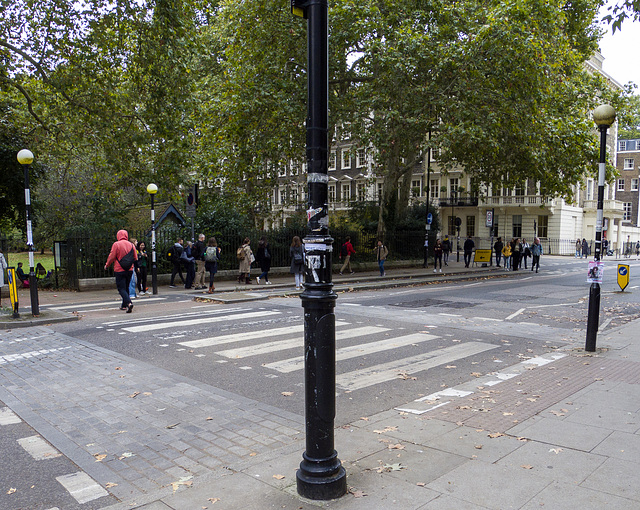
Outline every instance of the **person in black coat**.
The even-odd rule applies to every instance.
[[[464,250],[464,259],[465,267],[469,269],[473,250],[475,244],[470,235],[464,242],[463,248]]]
[[[271,263],[271,254],[269,244],[265,237],[262,237],[259,242],[256,254],[256,260],[259,265],[262,272],[256,279],[258,285],[263,278],[266,284],[271,284],[268,278],[268,272],[270,271]]]
[[[496,260],[496,267],[501,267],[500,264],[501,259],[502,255],[502,251],[504,247],[501,237],[498,237],[497,241],[494,244],[494,249]]]

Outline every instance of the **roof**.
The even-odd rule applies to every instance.
[[[160,228],[163,222],[169,221],[172,225],[186,226],[186,220],[182,213],[170,202],[154,204],[156,229]],[[151,224],[151,208],[149,204],[145,206],[137,206],[130,209],[126,216],[128,223],[127,227],[131,230],[150,230]]]

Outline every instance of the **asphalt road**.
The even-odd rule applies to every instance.
[[[355,282],[351,291],[339,293],[336,305],[337,382],[336,386],[338,426],[499,370],[536,356],[566,348],[584,349],[589,286],[586,281],[586,261],[559,257],[543,257],[542,272],[521,271],[508,273],[507,277],[483,277],[474,281],[423,284],[361,292]],[[133,315],[120,312],[116,293],[108,299],[79,305],[57,304],[58,309],[80,313],[81,321],[51,325],[55,331],[142,361],[180,375],[300,415],[304,415],[303,312],[299,297],[280,298],[236,304],[200,303],[177,291],[136,300]],[[115,502],[110,495],[79,506],[61,487],[56,477],[75,472],[75,465],[63,456],[45,462],[36,460],[16,444],[18,439],[37,435],[28,423],[23,423],[0,441],[3,463],[1,507],[13,510],[99,508]],[[600,330],[614,327],[640,316],[640,302],[633,276],[640,268],[640,262],[630,259],[632,282],[626,293],[620,293],[614,276],[606,273],[602,291]],[[21,495],[7,499],[6,490],[18,488]]]

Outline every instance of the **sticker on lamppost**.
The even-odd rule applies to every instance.
[[[600,284],[602,283],[604,268],[604,262],[600,261],[590,261],[589,266],[587,279],[587,283],[596,283]]]

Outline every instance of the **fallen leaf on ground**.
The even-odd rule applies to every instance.
[[[192,477],[189,477],[185,479],[180,479],[179,481],[173,482],[171,484],[173,489],[173,493],[175,493],[180,485],[184,485],[185,486],[190,487],[193,485],[193,481],[192,481],[188,479]]]
[[[285,476],[280,474],[275,474],[277,475],[273,475],[273,478],[279,480],[281,480],[285,478]]]
[[[133,394],[129,395],[129,398],[134,398],[141,393],[138,391],[134,392]]]
[[[172,429],[176,428],[179,424],[179,422],[174,424],[168,425],[164,428],[168,429]]]
[[[350,489],[349,493],[352,494],[355,498],[359,498],[367,496],[368,495],[361,490],[356,490]]]
[[[360,417],[361,420],[365,421],[369,421],[369,418],[367,417]]]
[[[15,488],[11,488],[5,493],[9,495],[14,493],[18,490]]]
[[[220,501],[220,498],[208,498],[208,501],[214,504],[219,501]]]
[[[115,367],[115,370],[122,370],[122,367]]]
[[[471,376],[478,378],[476,377],[480,377],[484,374],[478,372],[474,372],[470,374],[472,375]]]
[[[105,454],[94,454],[95,459],[96,457],[96,462],[99,462],[103,460],[103,459],[107,457],[107,455]]]
[[[561,416],[565,416],[565,413],[561,412],[562,411],[551,410],[550,413],[555,415],[556,416],[560,417]]]
[[[376,470],[379,473],[395,471],[399,471],[400,470],[405,469],[405,467],[398,463],[394,463],[396,464],[387,464],[379,466]]]
[[[115,487],[119,484],[116,483],[110,482],[105,485],[105,488],[110,488]]]
[[[372,432],[379,434],[385,433],[386,432],[397,431],[398,427],[396,426],[388,426],[381,430],[375,430]]]
[[[551,453],[555,453],[556,455],[563,451],[563,449],[561,448],[553,448],[548,451]]]
[[[295,392],[291,392],[285,391],[286,392],[281,392],[282,395],[286,397],[292,396],[294,393]]]
[[[505,434],[497,432],[496,433],[492,433],[488,434],[488,437],[493,438],[497,438],[505,435]]]
[[[503,412],[503,416],[513,416],[514,413],[508,412]]]
[[[483,445],[475,445],[475,449],[482,449],[483,447]]]
[[[394,449],[401,450],[405,449],[405,446],[399,443],[397,444],[390,444],[388,445],[388,449]]]
[[[453,365],[448,365],[444,367],[447,369],[454,369],[458,367],[454,365]]]
[[[524,469],[533,469],[533,466],[527,464],[520,466]]]

